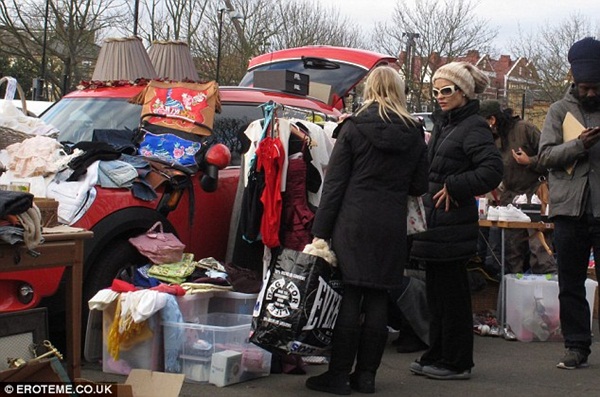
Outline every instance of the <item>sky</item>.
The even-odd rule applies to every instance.
[[[503,53],[508,53],[510,39],[518,37],[518,26],[525,33],[534,32],[545,23],[555,26],[560,24],[569,16],[576,12],[590,19],[593,27],[600,30],[600,1],[596,0],[480,0],[475,12],[478,17],[489,20],[491,25],[498,28],[499,34],[492,45]],[[366,31],[371,31],[375,22],[388,22],[394,10],[397,0],[339,0],[332,3],[339,11],[341,16],[345,16],[359,24]],[[332,4],[331,0],[317,0],[327,7]],[[595,15],[595,20],[591,19],[591,15]]]

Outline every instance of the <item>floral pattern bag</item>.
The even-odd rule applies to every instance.
[[[407,235],[411,235],[424,232],[427,230],[427,225],[425,215],[425,211],[423,203],[421,196],[408,196],[407,205]]]

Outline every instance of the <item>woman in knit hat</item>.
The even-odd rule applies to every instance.
[[[410,372],[436,379],[469,379],[473,362],[473,340],[471,298],[466,265],[468,260],[476,254],[478,235],[478,213],[475,196],[482,195],[494,189],[502,180],[503,166],[500,154],[494,143],[488,123],[478,113],[480,104],[475,95],[483,92],[488,84],[488,77],[474,66],[465,62],[452,62],[441,67],[434,73],[432,93],[441,108],[433,114],[435,125],[428,146],[428,156],[430,163],[428,193],[423,197],[426,210],[428,231],[414,236],[410,257],[425,263],[427,296],[430,313],[430,339],[429,348],[421,357],[410,365]]]

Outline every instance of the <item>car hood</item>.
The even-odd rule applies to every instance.
[[[398,61],[396,57],[370,51],[352,48],[329,46],[307,46],[276,51],[258,56],[250,60],[247,73],[239,84],[241,86],[254,86],[254,71],[279,70],[287,70],[307,74],[310,82],[323,84],[331,87],[331,94],[328,99],[324,99],[328,104],[337,108],[342,107],[342,98],[348,94],[374,67],[384,64],[394,64]]]

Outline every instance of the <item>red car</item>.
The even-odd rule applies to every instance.
[[[143,201],[134,197],[128,189],[107,189],[97,186],[85,207],[71,225],[94,231],[94,237],[85,244],[83,297],[86,301],[100,289],[108,286],[121,269],[138,264],[143,260],[128,241],[129,237],[141,234],[158,221],[162,221],[166,231],[174,232],[186,246],[186,252],[193,252],[196,258],[212,257],[223,261],[226,254],[231,214],[239,176],[239,167],[233,164],[219,172],[218,187],[214,192],[205,192],[200,185],[201,173],[189,176],[192,189],[164,186],[157,192],[159,197],[152,201]],[[310,46],[279,51],[259,56],[250,61],[248,72],[238,87],[220,87],[222,111],[215,116],[214,135],[229,147],[234,159],[239,159],[240,149],[236,134],[249,123],[262,117],[260,105],[272,100],[282,105],[296,117],[327,120],[337,120],[348,92],[363,79],[372,68],[383,63],[395,63],[397,58],[362,50],[324,46]],[[81,142],[91,140],[94,129],[135,130],[138,126],[142,106],[128,103],[128,99],[139,93],[143,86],[127,84],[118,86],[84,89],[68,94],[40,116],[44,121],[59,128],[59,141]],[[43,297],[53,295],[58,288],[63,269],[59,268],[45,271],[0,273],[0,312],[21,310],[35,307]],[[283,69],[308,75],[311,82],[331,87],[328,103],[306,95],[298,95],[280,90],[252,87],[254,71]]]

